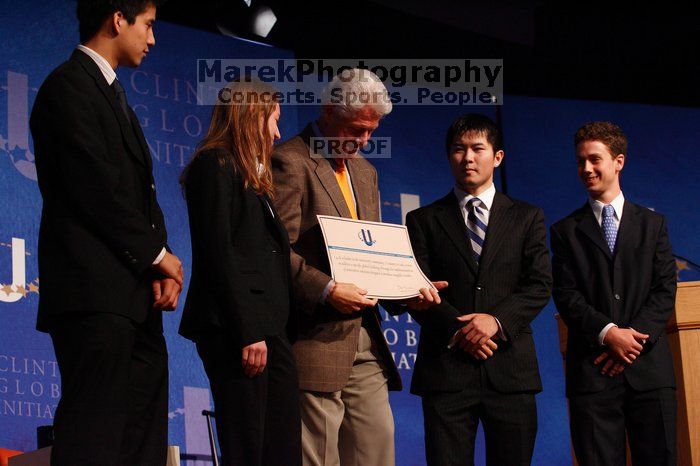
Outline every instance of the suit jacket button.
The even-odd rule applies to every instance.
[[[477,285],[476,288],[477,291],[481,291],[482,290],[482,286],[481,285]]]
[[[154,191],[155,191],[155,185],[153,182],[151,185],[151,190]]]
[[[620,300],[621,299],[620,295],[616,293],[614,296],[614,297],[616,300]]]
[[[151,224],[152,229],[155,229],[156,228],[155,224]]]

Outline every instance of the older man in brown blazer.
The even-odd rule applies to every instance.
[[[288,231],[292,248],[292,269],[295,298],[300,311],[299,336],[293,348],[299,371],[302,411],[302,441],[304,465],[331,465],[390,466],[394,464],[394,423],[388,400],[388,390],[401,390],[401,380],[381,330],[376,300],[365,297],[366,291],[351,283],[335,283],[330,276],[330,268],[317,215],[328,215],[379,222],[379,201],[376,169],[357,153],[314,150],[313,141],[343,140],[355,142],[354,147],[362,147],[392,107],[385,87],[377,77],[367,70],[346,70],[326,88],[320,119],[310,124],[297,136],[279,146],[274,152],[272,162],[275,186],[275,206]],[[369,105],[352,105],[350,97],[367,91],[387,97]],[[427,301],[439,300],[435,291],[422,290]]]

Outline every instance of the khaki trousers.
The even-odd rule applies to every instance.
[[[394,424],[392,412],[389,404],[387,378],[372,346],[372,342],[366,329],[362,326],[358,342],[358,347],[352,371],[346,387],[342,390],[328,393],[301,390],[302,448],[303,466],[394,466]]]

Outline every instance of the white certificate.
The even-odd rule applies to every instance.
[[[403,299],[418,296],[420,288],[433,288],[430,281],[419,268],[414,256],[406,227],[402,225],[365,221],[321,215],[317,215],[323,235],[331,268],[332,277],[336,282],[353,283],[368,292],[366,297],[384,299]]]

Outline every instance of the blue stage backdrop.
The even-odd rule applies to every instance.
[[[74,18],[75,1],[0,2],[3,25],[0,41],[4,59],[0,63],[0,343],[0,447],[27,451],[36,448],[35,426],[51,424],[60,392],[60,377],[49,337],[34,330],[40,286],[36,259],[41,200],[36,182],[28,117],[37,89],[49,71],[69,56],[77,41],[77,24]],[[583,203],[586,197],[576,177],[571,139],[575,130],[586,121],[605,118],[620,123],[632,142],[622,182],[627,197],[667,215],[674,251],[698,263],[700,248],[695,236],[700,229],[695,185],[700,173],[695,157],[700,110],[664,107],[506,97],[503,108],[509,194],[543,207],[549,225]],[[171,246],[188,270],[191,262],[187,215],[177,178],[207,126],[211,107],[196,105],[196,58],[290,58],[291,52],[157,22],[155,47],[139,70],[122,69],[117,73],[144,128],[152,153],[160,203],[165,213]],[[468,111],[482,111],[494,116],[493,108],[442,106],[397,106],[381,125],[376,135],[392,137],[392,158],[373,160],[378,169],[383,221],[401,223],[407,211],[442,197],[453,186],[444,150],[444,133],[454,117]],[[189,454],[209,454],[205,422],[200,412],[212,406],[207,381],[193,345],[176,334],[182,308],[165,316],[165,330],[170,356],[170,442]],[[534,332],[545,391],[538,396],[539,430],[534,465],[571,465],[562,365],[553,308],[550,304],[535,321]],[[397,466],[424,465],[421,401],[406,390],[390,396],[396,422]],[[407,316],[385,317],[385,334],[408,388],[415,359],[419,327]],[[283,140],[291,137],[319,112],[317,107],[283,107],[281,125]],[[697,271],[682,270],[680,279],[699,279]],[[483,446],[480,439],[477,464],[483,463]],[[190,461],[191,466],[211,464],[207,461]]]

